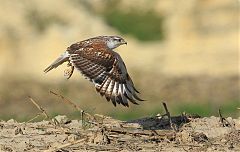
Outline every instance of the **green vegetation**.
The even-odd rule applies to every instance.
[[[215,103],[215,104],[211,102],[207,103],[201,102],[198,103],[200,104],[193,103],[195,104],[190,103],[186,103],[174,106],[172,112],[173,110],[174,114],[185,112],[191,114],[197,114],[201,116],[212,116],[210,115],[218,116],[218,109],[221,109],[222,114],[224,114],[226,118],[227,116],[236,117],[237,117],[239,112],[236,108],[240,106],[240,102],[238,101],[232,101],[230,102],[224,104],[222,103],[221,102],[220,106]]]
[[[118,7],[117,3],[108,3],[102,14],[107,24],[115,28],[120,32],[123,34],[128,34],[133,36],[139,40],[144,41],[163,40],[164,36],[163,27],[163,17],[158,15],[157,13],[151,10],[143,11],[139,9],[135,8],[130,10],[131,11],[125,11],[120,9],[118,9],[122,7]]]
[[[240,110],[237,109],[237,107],[240,107],[240,102],[238,101],[233,101],[223,104],[220,105],[222,106],[215,105],[212,103],[211,102],[207,103],[201,102],[198,104],[193,104],[184,102],[181,104],[169,104],[168,107],[169,110],[172,115],[179,115],[184,112],[185,112],[188,114],[197,114],[203,117],[208,116],[208,117],[212,115],[214,116],[218,116],[218,109],[220,108],[222,113],[224,117],[231,117],[235,118],[239,117]],[[138,112],[140,111],[135,110],[131,112],[125,113],[115,113],[113,112],[110,114],[109,115],[115,118],[122,120],[126,120],[137,119],[143,117],[142,115],[142,113],[145,113],[146,115],[144,117],[151,116],[158,114],[164,114],[163,106],[161,109],[161,103],[157,109],[155,105],[151,111],[144,111]]]
[[[230,117],[239,117],[240,115],[240,110],[235,109],[240,107],[240,101],[233,101],[225,104],[224,104],[220,107],[222,114],[223,114]]]
[[[235,118],[239,117],[240,110],[237,109],[237,107],[240,107],[240,102],[238,101],[232,101],[225,104],[222,104],[220,107],[211,103],[203,103],[197,104],[185,103],[177,105],[178,104],[169,104],[168,107],[169,110],[172,115],[179,115],[184,112],[188,114],[197,114],[203,117],[212,116],[210,115],[217,116],[218,116],[218,109],[220,108],[222,113],[224,117],[231,117]],[[163,114],[165,113],[161,104],[159,104],[159,108],[153,107],[153,109],[146,110],[142,109],[140,113],[138,108],[132,111],[128,112],[121,112],[110,111],[112,112],[107,115],[117,119],[124,120],[128,120],[137,119],[145,117],[153,116],[159,113],[159,114]],[[68,118],[73,119],[81,119],[79,111],[66,112],[65,114],[62,110],[61,112],[51,111],[49,114],[50,118],[52,118],[58,115],[66,115]],[[36,115],[32,114],[34,115],[20,115],[5,115],[0,117],[0,119],[4,120],[15,119],[18,121],[27,121],[34,117]],[[34,120],[34,122],[39,121],[40,121],[45,117],[41,116],[40,117]],[[89,112],[93,114],[94,114],[94,111],[87,111]]]
[[[72,106],[61,101],[61,99],[49,93],[49,90],[52,90],[63,95],[65,97],[81,107],[86,112],[93,114],[100,114],[110,116],[116,119],[125,120],[130,120],[144,117],[153,116],[157,114],[164,114],[165,112],[162,105],[162,101],[166,101],[168,108],[172,115],[178,115],[184,112],[191,114],[197,114],[201,116],[218,116],[218,109],[220,108],[224,117],[231,117],[235,118],[239,117],[240,111],[236,108],[240,108],[240,103],[237,85],[238,79],[233,78],[217,79],[204,77],[204,78],[195,77],[186,79],[180,78],[157,79],[159,84],[153,85],[151,89],[145,89],[142,96],[148,101],[142,102],[138,106],[130,104],[129,108],[121,106],[114,107],[111,103],[107,103],[103,97],[102,99],[88,83],[82,83],[74,81],[65,81],[57,83],[44,83],[39,81],[27,79],[21,79],[17,80],[10,79],[10,81],[4,79],[4,80],[0,88],[1,96],[0,104],[1,103],[0,119],[7,120],[12,118],[18,121],[28,121],[39,113],[39,110],[31,103],[27,100],[29,95],[41,106],[45,109],[51,118],[58,115],[65,115],[71,119],[80,119],[80,113],[74,108]],[[149,88],[148,83],[151,79],[145,79],[145,81],[140,88]],[[204,79],[206,83],[202,83],[200,87],[197,82]],[[36,121],[43,119],[42,115]],[[212,88],[215,88],[214,92],[210,92]],[[230,88],[225,90],[221,88]]]
[[[173,108],[174,113],[180,113],[185,112],[191,114],[197,114],[201,116],[205,116],[216,115],[217,109],[216,110],[215,108],[216,112],[214,112],[214,108],[213,110],[209,103],[192,104],[190,103],[186,104],[185,102],[185,104],[181,104],[177,105]]]
[[[163,27],[163,23],[164,19],[162,15],[154,11],[154,10],[147,6],[143,8],[133,7],[126,9],[120,4],[122,3],[117,0],[113,0],[103,1],[102,2],[103,7],[93,7],[90,2],[86,1],[79,0],[75,0],[74,3],[85,7],[91,14],[98,15],[102,16],[106,23],[120,32],[120,33],[130,35],[141,41],[150,41],[163,40],[165,35]]]

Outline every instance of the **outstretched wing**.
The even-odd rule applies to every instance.
[[[109,101],[111,100],[116,107],[116,103],[121,104],[128,107],[128,101],[133,102],[131,103],[137,104],[136,100],[137,101],[144,101],[138,97],[137,93],[139,93],[135,88],[133,83],[129,75],[128,75],[126,67],[122,59],[119,54],[113,51],[103,49],[107,47],[99,47],[92,48],[94,47],[87,47],[72,51],[70,47],[68,51],[70,55],[69,59],[76,69],[77,69],[88,79],[93,82],[97,91]]]

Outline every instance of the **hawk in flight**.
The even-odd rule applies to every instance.
[[[43,71],[46,73],[62,64],[67,61],[70,68],[64,71],[64,75],[69,79],[71,76],[75,68],[81,72],[83,76],[89,80],[94,84],[97,91],[109,101],[111,101],[115,107],[116,103],[121,104],[128,107],[128,100],[134,104],[138,104],[137,101],[144,101],[138,97],[137,93],[139,93],[135,87],[132,80],[129,75],[127,71],[126,67],[122,59],[118,53],[112,50],[119,46],[127,43],[124,39],[118,36],[100,36],[81,41],[71,45],[65,52]]]

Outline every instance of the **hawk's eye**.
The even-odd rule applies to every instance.
[[[115,41],[120,42],[121,42],[121,39],[116,38]]]

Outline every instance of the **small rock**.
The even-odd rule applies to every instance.
[[[72,121],[66,117],[68,116],[63,115],[59,115],[55,117],[54,117],[53,121],[56,121],[60,124],[66,124]]]
[[[11,119],[6,122],[8,123],[17,123],[17,121],[13,119]]]

